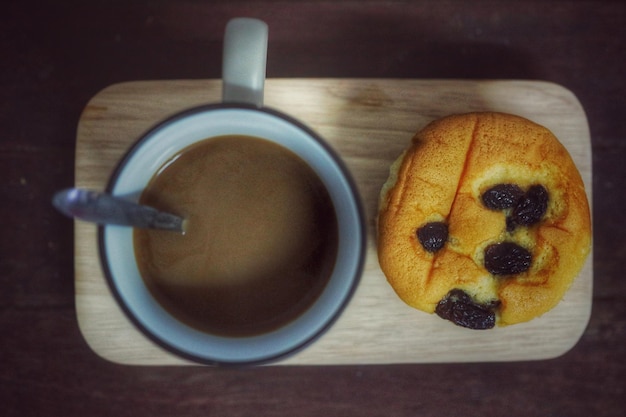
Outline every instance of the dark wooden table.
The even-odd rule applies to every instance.
[[[22,0],[0,5],[0,216],[3,228],[0,241],[0,412],[4,416],[170,416],[174,415],[275,416],[480,416],[620,416],[624,414],[626,288],[623,264],[626,258],[626,223],[624,189],[626,173],[626,6],[621,1],[347,1],[337,2],[303,1],[42,1]],[[227,20],[238,15],[262,18],[270,24],[268,77],[349,77],[515,79],[548,80],[573,90],[587,112],[592,137],[594,172],[594,289],[592,318],[582,338],[572,350],[557,359],[537,362],[323,367],[272,367],[234,370],[199,367],[125,367],[106,362],[92,352],[82,338],[74,313],[73,223],[54,211],[49,202],[54,191],[73,184],[74,149],[77,123],[85,103],[102,88],[118,82],[145,79],[220,78],[222,32]]]

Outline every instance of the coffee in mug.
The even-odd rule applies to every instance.
[[[315,172],[295,153],[268,140],[246,136],[221,136],[200,141],[175,154],[150,181],[141,196],[139,203],[179,215],[186,219],[184,235],[158,230],[138,229],[134,230],[134,248],[140,273],[153,296],[173,315],[183,322],[199,330],[223,336],[251,336],[275,330],[302,314],[319,296],[329,279],[336,260],[338,232],[334,207],[327,190]]]
[[[233,365],[269,363],[300,351],[325,333],[341,315],[358,285],[365,258],[366,238],[363,210],[355,183],[339,155],[315,132],[296,119],[263,105],[267,25],[255,19],[239,18],[228,22],[225,35],[223,75],[223,102],[186,109],[158,123],[135,142],[113,170],[106,192],[185,217],[186,233],[139,230],[121,226],[101,226],[98,232],[99,250],[105,277],[113,294],[124,313],[147,338],[176,355],[203,364]]]

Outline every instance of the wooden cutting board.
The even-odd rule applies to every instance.
[[[377,262],[374,228],[379,190],[387,177],[389,166],[408,145],[414,133],[432,120],[449,114],[476,111],[500,111],[524,116],[551,129],[568,149],[581,172],[591,202],[592,181],[590,135],[584,111],[575,96],[565,88],[551,83],[526,81],[403,80],[389,79],[269,79],[266,83],[266,105],[291,114],[321,134],[341,155],[354,175],[366,208],[369,231],[369,243],[365,270],[360,285],[347,309],[330,331],[308,348],[279,364],[303,365],[417,363],[538,360],[559,356],[574,346],[582,334],[590,318],[592,293],[592,254],[564,299],[555,309],[528,323],[485,331],[467,330],[411,308],[400,301],[386,281]],[[87,105],[78,123],[76,157],[76,186],[102,190],[113,167],[133,141],[158,121],[174,113],[196,105],[219,101],[222,83],[218,80],[133,81],[114,85],[99,92]],[[141,334],[123,314],[112,297],[101,272],[96,245],[96,227],[77,221],[75,228],[75,269],[76,307],[80,329],[90,347],[100,356],[116,363],[144,365],[189,364],[158,347]]]

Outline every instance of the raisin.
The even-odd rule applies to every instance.
[[[517,226],[512,217],[511,216],[507,216],[506,219],[506,228],[507,232],[513,232]]]
[[[448,225],[442,222],[430,222],[417,229],[417,237],[423,248],[427,251],[433,253],[443,248],[448,237]]]
[[[524,194],[523,190],[518,186],[514,184],[499,184],[490,188],[482,194],[482,202],[488,209],[495,210],[502,210],[514,207]]]
[[[495,309],[499,305],[499,301],[487,304],[481,304],[477,303],[466,293],[459,289],[453,289],[440,301],[436,307],[435,312],[439,317],[450,321],[457,325],[467,328],[476,330],[489,329],[495,327]]]
[[[530,252],[526,249],[513,242],[502,242],[500,243],[492,244],[487,247],[484,252],[484,266],[492,275],[510,275],[522,273],[530,268],[532,257]]]
[[[511,215],[511,220],[513,224],[524,226],[529,226],[538,222],[539,222],[546,212],[548,204],[548,191],[541,185],[533,185],[528,190],[515,206]]]

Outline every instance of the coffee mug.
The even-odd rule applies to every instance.
[[[223,192],[249,199],[263,199],[264,211],[254,216],[274,218],[250,247],[250,253],[269,246],[267,234],[274,235],[274,229],[283,229],[293,242],[278,242],[273,253],[280,254],[287,248],[303,246],[302,252],[283,256],[289,262],[306,252],[312,234],[323,241],[332,234],[337,238],[305,253],[315,262],[315,257],[324,256],[326,268],[311,269],[309,261],[303,262],[308,279],[315,279],[315,274],[326,274],[314,295],[298,294],[308,300],[305,307],[277,325],[238,334],[202,328],[185,321],[160,300],[141,272],[146,267],[137,255],[145,248],[136,230],[120,226],[99,226],[98,236],[100,256],[106,279],[120,307],[143,334],[167,350],[179,356],[202,364],[225,365],[260,364],[278,360],[299,351],[321,336],[338,318],[350,300],[358,284],[365,259],[366,236],[363,210],[356,186],[348,170],[336,152],[310,128],[282,112],[262,106],[268,31],[265,23],[255,19],[238,18],[229,21],[225,30],[223,73],[223,99],[221,103],[210,104],[183,111],[161,122],[146,133],[130,148],[114,170],[107,186],[108,193],[140,201],[158,176],[184,153],[205,145],[205,155],[212,156],[220,146],[227,150],[231,143],[239,143],[239,151],[249,154],[246,162],[229,161]],[[288,185],[283,194],[292,206],[272,209],[272,199],[266,200],[256,184],[243,191],[229,181],[234,174],[261,163],[252,150],[255,145],[268,145],[272,152],[287,155],[286,165],[302,166],[302,182]],[[331,203],[333,219],[327,231],[318,227],[317,220],[305,227],[303,234],[282,223],[293,221],[290,211],[310,213],[323,196]],[[234,217],[227,221],[217,220],[218,226],[225,222],[236,227],[248,218],[246,211],[257,204],[238,204],[231,211],[224,200],[220,210],[207,203],[207,212]],[[237,259],[241,254],[237,244],[220,247],[219,259],[237,268],[248,263],[248,259]],[[241,184],[281,172],[283,165],[281,161],[268,170],[268,165],[259,165],[258,174],[247,174]],[[265,291],[269,284],[258,285],[270,312],[277,305],[272,294],[282,291],[277,286],[277,290]],[[211,237],[229,240],[229,228],[207,234],[208,243],[198,245],[201,251],[211,246]],[[236,286],[226,283],[232,293],[222,298],[215,296],[215,300],[228,304],[223,300],[237,299],[237,288],[247,291],[245,282]],[[230,313],[248,305],[248,301],[235,301],[227,308]],[[190,284],[187,293],[204,303],[202,293]],[[314,196],[300,184],[321,184]],[[197,171],[201,177],[223,162],[211,162],[210,169]],[[311,210],[300,210],[297,201],[313,204]],[[274,255],[260,254],[259,262],[271,262]],[[175,189],[184,196],[185,188],[177,185]],[[181,170],[188,169],[192,163],[182,163]],[[247,275],[258,266],[245,267]],[[219,187],[225,181],[212,181]],[[190,217],[188,228],[195,227]],[[289,179],[292,174],[276,176]],[[189,179],[190,187],[198,181]],[[292,198],[290,189],[299,196]],[[267,190],[276,190],[274,184]]]

